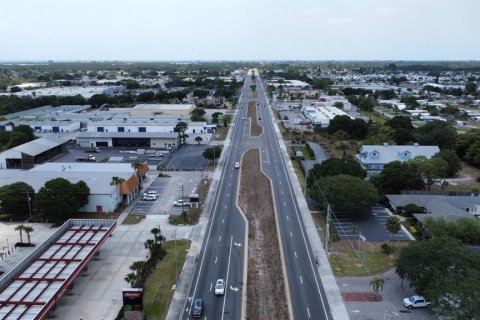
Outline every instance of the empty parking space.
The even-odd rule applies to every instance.
[[[164,168],[164,170],[172,171],[179,170],[183,171],[198,170],[205,170],[210,162],[203,157],[203,151],[207,148],[212,146],[204,144],[199,144],[195,145],[193,144],[191,145],[185,145],[171,154],[168,158],[161,162],[160,166]]]
[[[403,230],[401,230],[393,236],[386,228],[386,222],[389,216],[383,207],[374,207],[369,211],[352,216],[350,215],[335,214],[332,218],[339,236],[342,240],[353,240],[358,239],[360,233],[370,242],[381,242],[392,239],[397,240],[410,240]]]

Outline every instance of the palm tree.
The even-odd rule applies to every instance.
[[[129,267],[130,269],[130,270],[134,271],[137,278],[138,278],[144,268],[146,264],[146,262],[144,261],[136,261],[132,263],[133,264]]]
[[[377,296],[378,298],[380,292],[383,290],[384,284],[385,283],[384,279],[380,278],[373,278],[370,283],[370,285]]]
[[[196,138],[195,136],[195,140],[199,145],[202,140],[203,142],[203,138],[201,136],[197,136]]]
[[[150,239],[148,239],[144,244],[144,245],[147,250],[148,248],[150,252],[150,256],[153,256],[155,249],[155,244],[154,240]]]
[[[132,288],[133,288],[135,282],[137,278],[137,277],[134,273],[130,273],[123,279],[128,283],[130,283]]]
[[[23,233],[22,233],[25,228],[25,226],[23,225],[18,225],[15,229],[15,231],[19,231],[20,233],[20,243],[24,244],[23,243]]]
[[[28,244],[32,243],[30,241],[30,233],[34,231],[33,227],[29,226],[24,226],[23,231],[25,231],[27,234],[28,240]]]
[[[389,232],[392,233],[392,239],[394,235],[395,234],[400,231],[401,227],[400,221],[398,217],[396,216],[391,216],[387,219],[386,223],[386,227]],[[392,250],[394,253],[394,240],[393,242]]]
[[[125,179],[115,176],[114,176],[109,184],[113,186],[114,184],[116,187],[116,206],[118,206],[119,200],[119,194],[120,192],[119,187],[124,181],[125,183]]]
[[[131,165],[131,167],[135,170],[137,178],[139,182],[140,184],[141,182],[141,177],[139,175],[139,169],[143,167],[143,164],[138,161],[134,161]]]
[[[154,236],[154,240],[156,245],[158,241],[157,235],[160,234],[161,230],[160,232],[160,228],[154,228],[150,230],[152,231],[151,232]]]

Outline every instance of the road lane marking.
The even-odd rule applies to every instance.
[[[212,291],[213,283],[211,283],[210,286],[210,293]]]
[[[303,285],[303,281],[302,276],[300,276],[300,280],[302,285]]]
[[[225,205],[225,209],[227,209],[227,205]]]
[[[215,258],[215,262],[214,262],[216,265],[217,261],[217,257],[218,259],[217,255]]]
[[[289,220],[289,216],[287,214],[286,218],[287,216],[287,220]]]
[[[311,318],[310,312],[308,306],[307,309],[308,317]]]
[[[222,236],[220,234],[219,241],[220,243]]]
[[[293,233],[291,231],[290,233],[291,237],[293,237]]]
[[[228,285],[229,271],[231,258],[232,246],[233,240],[233,236],[232,234],[231,238],[229,254],[226,279],[225,284],[226,287]],[[228,290],[225,290],[223,305],[222,310],[222,315],[221,319],[223,320],[224,318],[225,311],[226,295],[227,297]]]
[[[297,256],[297,252],[295,251],[294,253],[296,258],[299,258]]]
[[[222,224],[224,224],[224,219],[222,217]]]
[[[284,200],[284,206],[286,206],[286,202]]]

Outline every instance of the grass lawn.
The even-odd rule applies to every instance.
[[[168,220],[170,224],[177,225],[185,225],[183,224],[190,225],[194,225],[198,223],[201,212],[201,208],[190,208],[191,209],[187,210],[188,213],[186,219],[186,223],[183,222],[185,222],[181,214],[174,214],[170,215]]]
[[[225,127],[221,126],[216,130],[215,136],[215,140],[222,141],[224,141],[225,140],[228,133],[229,127]]]
[[[313,160],[314,158],[310,156],[308,152],[307,153],[307,149],[303,146],[296,146],[294,147],[296,151],[300,151],[302,152],[305,159],[306,160]]]
[[[367,117],[376,123],[381,124],[385,123],[389,119],[384,116],[380,114],[375,112],[363,111],[362,110],[361,114]]]
[[[170,303],[174,293],[172,289],[172,285],[175,284],[176,273],[175,262],[175,241],[166,241],[163,245],[168,254],[160,261],[159,261],[153,273],[146,280],[144,291],[144,311],[147,319],[152,320],[156,320],[165,319],[167,314]],[[186,240],[176,240],[178,275],[183,266],[185,259],[186,252],[190,245],[190,241]]]
[[[329,259],[333,272],[335,276],[365,276],[381,274],[389,270],[394,266],[395,256],[391,256],[380,252],[380,247],[381,243],[366,243],[355,241],[345,242],[347,241],[340,241],[332,245],[334,248],[333,253],[329,255]],[[397,242],[395,252],[398,253],[399,244]]]
[[[301,169],[299,162],[296,160],[291,160],[297,176],[297,178],[299,182],[302,189],[302,191],[305,187],[305,181],[304,175]]]
[[[139,223],[141,220],[145,219],[146,216],[145,215],[141,215],[129,214],[122,222],[121,224],[130,225]]]

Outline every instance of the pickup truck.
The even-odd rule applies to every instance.
[[[84,150],[85,153],[96,153],[100,152],[100,148],[99,147],[95,147],[93,148],[89,148]]]
[[[431,303],[432,302],[427,302],[423,296],[416,295],[412,295],[414,296],[408,297],[403,299],[403,302],[404,306],[410,309],[413,308],[428,307]]]
[[[78,157],[77,156],[76,161],[81,162],[94,162],[96,161],[96,157],[92,155],[89,155],[85,157]]]

